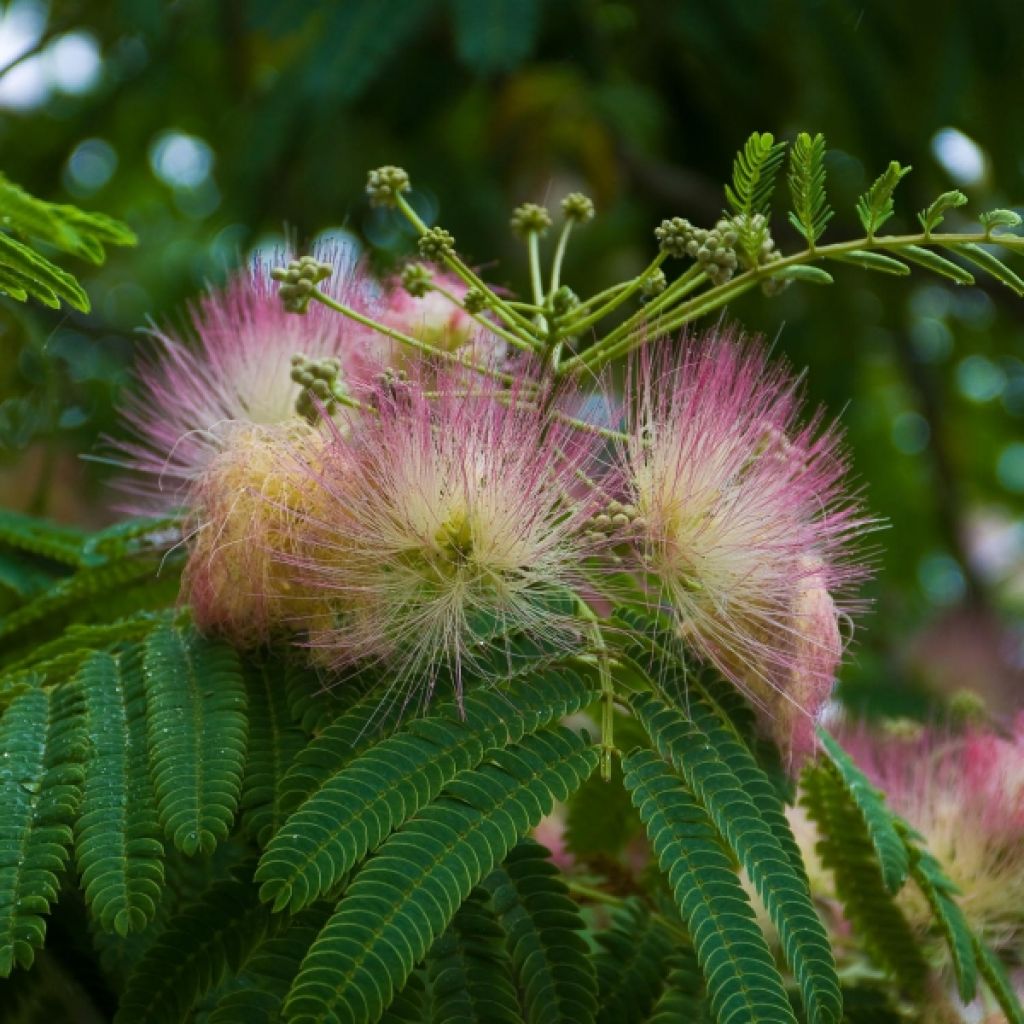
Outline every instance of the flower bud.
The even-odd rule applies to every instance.
[[[566,219],[580,224],[589,222],[595,215],[594,203],[590,198],[579,192],[574,192],[566,196],[561,203],[561,208]]]
[[[396,203],[396,197],[401,193],[408,192],[411,186],[408,174],[404,169],[391,165],[386,165],[369,172],[366,189],[372,206],[394,207]]]
[[[441,262],[444,257],[453,255],[455,250],[455,240],[453,235],[441,227],[434,227],[426,231],[418,240],[418,247],[420,254],[424,258],[433,262]]]
[[[525,238],[532,233],[542,237],[552,224],[551,215],[545,207],[532,203],[524,203],[515,209],[510,220],[511,229],[518,237]]]

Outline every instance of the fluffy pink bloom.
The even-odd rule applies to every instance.
[[[770,365],[757,347],[729,334],[684,340],[682,351],[659,357],[644,353],[637,367],[627,441],[621,451],[634,539],[642,569],[661,602],[674,616],[683,640],[745,690],[760,709],[768,729],[796,761],[814,748],[814,719],[829,698],[842,649],[835,596],[864,573],[846,557],[850,539],[863,525],[845,488],[846,464],[835,427],[823,426],[820,414],[801,427],[797,419],[801,407],[796,382],[783,367]]]
[[[972,925],[996,945],[1006,945],[1024,936],[1024,719],[1009,738],[978,729],[959,736],[925,728],[908,735],[874,733],[862,727],[841,729],[838,738],[868,778],[886,794],[889,804],[924,836],[926,845],[961,891],[958,899]],[[910,885],[901,898],[909,917],[923,928],[930,919],[930,911]]]
[[[378,392],[379,416],[363,416],[347,430],[331,428],[325,449],[308,476],[319,512],[303,517],[304,556],[291,560],[300,587],[329,609],[321,623],[310,623],[311,643],[329,665],[342,666],[356,662],[385,663],[397,684],[428,697],[439,669],[450,669],[459,688],[463,666],[471,664],[481,638],[511,629],[556,642],[574,635],[571,619],[552,613],[548,599],[581,586],[592,536],[584,530],[596,499],[580,491],[577,473],[593,456],[592,438],[545,417],[519,392],[502,397],[490,386],[475,380],[468,395],[464,376],[434,381],[430,399],[417,386],[404,386],[396,393]]]
[[[247,272],[238,273],[223,290],[205,294],[191,310],[189,332],[152,331],[158,351],[138,369],[138,388],[125,397],[123,415],[135,439],[118,445],[123,463],[132,473],[122,486],[136,495],[140,511],[162,511],[191,504],[190,491],[239,424],[271,427],[295,418],[300,387],[290,378],[292,354],[301,353],[312,359],[337,358],[341,365],[340,377],[351,384],[365,383],[378,368],[364,332],[356,329],[345,317],[314,302],[303,316],[287,312],[277,294],[277,283],[270,278],[271,267],[287,260],[283,252],[277,260],[254,262]],[[332,248],[315,255],[338,268],[320,287],[351,306],[366,307],[371,286],[344,251]]]

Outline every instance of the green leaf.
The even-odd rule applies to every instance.
[[[534,48],[540,24],[541,6],[538,0],[450,0],[454,25],[456,50],[460,60],[478,74],[491,74],[513,69],[529,57]]]
[[[1007,1024],[1024,1024],[1024,1010],[1021,1005],[1020,999],[1010,981],[1002,964],[983,942],[974,935],[973,942],[978,971],[989,987],[1005,1017]]]
[[[827,258],[838,262],[850,264],[863,268],[897,276],[906,276],[910,274],[910,269],[904,262],[882,253],[865,250],[854,250],[846,253],[829,254]]]
[[[598,933],[596,937],[600,948],[593,958],[598,981],[598,1024],[641,1024],[646,1020],[661,992],[668,972],[670,954],[673,948],[673,937],[663,922],[651,916],[644,906],[635,899],[628,901],[613,912],[610,927]]]
[[[133,649],[118,657],[98,652],[91,655],[75,677],[84,699],[85,717],[91,748],[86,762],[81,811],[75,826],[76,856],[86,900],[102,929],[122,935],[143,930],[154,917],[164,883],[163,848],[152,785],[148,772],[144,693],[140,650]]]
[[[81,550],[86,538],[83,532],[75,528],[56,524],[7,509],[0,509],[0,546],[6,546],[38,555],[77,568],[81,563]]]
[[[793,866],[790,856],[753,799],[744,788],[723,754],[715,748],[713,740],[679,711],[653,696],[635,693],[629,702],[648,732],[656,749],[675,767],[708,814],[720,834],[746,871],[779,932],[784,954],[799,983],[808,1019],[814,1024],[838,1024],[842,1014],[840,987],[827,935],[814,909],[805,876]]]
[[[775,143],[773,134],[753,132],[742,150],[738,152],[733,165],[732,184],[725,187],[726,199],[735,214],[742,214],[748,217],[758,213],[768,216],[777,173],[783,159],[786,143]]]
[[[132,246],[138,242],[135,234],[127,225],[103,214],[87,212],[70,205],[52,203],[35,198],[0,173],[0,226],[24,236],[38,239],[60,250],[98,265],[105,260],[104,245]]]
[[[187,855],[209,852],[228,835],[238,804],[246,751],[246,694],[236,653],[227,645],[201,637],[194,629],[183,631],[163,625],[148,636],[145,647],[148,734],[151,753],[151,767],[161,825],[176,847]]]
[[[518,995],[512,981],[511,962],[505,943],[505,936],[487,902],[487,893],[478,889],[473,891],[459,909],[445,933],[436,941],[428,956],[428,966],[432,999],[432,1021],[442,1024],[521,1024]]]
[[[958,190],[952,190],[941,194],[924,210],[918,213],[918,218],[926,235],[930,235],[943,221],[945,212],[950,209],[958,208],[967,204],[968,200],[966,196]]]
[[[1016,295],[1024,297],[1024,280],[990,251],[972,243],[962,243],[946,246],[949,251],[962,257],[984,270],[999,281],[1011,289]]]
[[[477,766],[491,748],[504,746],[562,716],[576,712],[597,698],[597,685],[570,672],[564,671],[466,695],[461,709],[452,701],[427,718],[411,720],[400,732],[382,740],[337,771],[326,776],[269,843],[256,874],[263,897],[279,909],[288,905],[295,911],[327,892],[391,831],[432,801],[459,772]]]
[[[378,1020],[437,937],[444,931],[471,890],[551,808],[555,799],[565,800],[597,766],[598,750],[563,728],[528,736],[518,745],[494,751],[481,767],[461,773],[440,797],[389,837],[348,888],[336,911],[306,957],[286,1002],[286,1018],[294,1024],[370,1024]]]
[[[975,281],[974,276],[964,268],[929,249],[912,245],[900,248],[901,256],[921,266],[962,285],[973,285]]]
[[[298,754],[306,744],[305,732],[293,721],[288,709],[286,692],[281,684],[282,663],[266,654],[261,659],[250,659],[245,666],[244,677],[246,686],[249,724],[248,751],[240,803],[245,830],[263,847],[280,827],[286,817],[281,804],[283,779]]]
[[[1022,218],[1016,211],[1007,209],[995,209],[980,214],[979,220],[986,234],[990,236],[999,228],[1006,228],[1011,229],[1019,226],[1022,222]]]
[[[929,903],[936,921],[946,940],[960,996],[964,1003],[969,1003],[974,999],[977,989],[977,970],[974,937],[963,913],[953,898],[957,891],[956,886],[944,873],[938,861],[928,852],[913,841],[914,834],[908,830],[907,843],[910,856],[911,876]]]
[[[321,902],[289,919],[280,931],[269,933],[254,950],[233,984],[217,1001],[207,1020],[208,1024],[279,1024],[284,1000],[303,959],[328,917],[330,907]]]
[[[34,960],[34,950],[42,946],[45,932],[44,916],[58,896],[59,878],[69,860],[73,818],[80,800],[84,746],[80,712],[71,689],[64,687],[55,690],[29,689],[13,699],[0,720],[0,757],[4,766],[0,778],[0,977],[8,977],[16,964],[28,969]]]
[[[146,952],[128,980],[113,1024],[185,1024],[199,998],[216,987],[226,975],[236,973],[255,948],[285,920],[272,917],[268,908],[261,904],[252,883],[230,879],[216,884],[205,892],[199,900],[175,914],[157,940]]]
[[[871,959],[900,983],[901,988],[916,994],[921,994],[929,969],[922,956],[918,941],[884,881],[879,855],[861,810],[836,766],[826,761],[806,768],[801,784],[803,801],[820,834],[817,849],[823,865],[833,872],[836,893],[843,906],[843,913]]]
[[[694,951],[677,949],[668,960],[669,969],[664,988],[646,1024],[679,1024],[684,1021],[688,1024],[710,1024],[712,1019],[707,1001],[704,984]]]
[[[826,756],[833,766],[846,792],[859,813],[878,859],[884,884],[889,893],[896,894],[904,883],[910,871],[909,854],[882,796],[870,783],[839,744],[822,729],[818,729],[818,737]]]
[[[91,310],[88,296],[73,276],[20,241],[0,232],[0,291],[21,302],[31,297],[51,308],[59,308],[62,301],[83,313]]]
[[[893,194],[898,184],[911,170],[911,166],[903,167],[896,161],[892,161],[886,170],[858,200],[856,206],[858,216],[869,238],[873,238],[878,229],[891,218],[894,210]]]
[[[641,750],[628,753],[623,762],[625,784],[641,814],[660,867],[669,880],[679,911],[693,940],[699,965],[705,979],[713,1018],[722,1024],[741,1020],[748,1024],[796,1022],[781,978],[734,867],[710,818],[683,783],[655,753]]]
[[[793,280],[820,285],[829,285],[834,283],[832,276],[822,268],[814,266],[797,264],[785,268],[771,275],[773,280]]]
[[[823,233],[833,214],[826,197],[824,159],[826,150],[825,137],[819,133],[812,137],[807,132],[800,132],[789,151],[789,166],[788,181],[793,208],[789,215],[790,223],[805,239],[812,249]]]
[[[522,994],[526,1024],[593,1024],[598,1007],[596,974],[582,935],[586,926],[577,905],[544,847],[530,839],[523,839],[509,854],[502,865],[484,879],[483,886],[490,893],[493,907],[506,934],[512,958],[517,986]]]

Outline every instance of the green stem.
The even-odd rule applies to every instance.
[[[511,384],[515,383],[517,379],[513,374],[495,370],[489,367],[482,366],[458,354],[439,349],[416,338],[381,324],[328,296],[318,289],[314,289],[310,295],[311,298],[361,324],[425,355],[459,365],[485,376]]]
[[[569,238],[573,227],[572,219],[567,219],[561,229],[552,262],[550,282],[549,295],[553,296],[559,287],[562,265]]]
[[[621,907],[627,903],[626,899],[571,879],[564,879],[571,895],[579,899],[614,907]],[[690,947],[691,939],[682,926],[654,910],[650,910],[651,916],[660,921],[665,928],[674,935],[681,944]]]
[[[752,269],[674,309],[671,314],[652,323],[646,319],[652,312],[647,308],[600,340],[587,351],[564,362],[558,370],[562,376],[585,369],[593,371],[644,343],[658,338],[701,315],[719,308],[733,298],[788,267],[808,264],[862,250],[898,251],[909,246],[953,246],[965,244],[997,244],[1012,250],[1024,251],[1024,236],[1011,234],[989,235],[983,232],[964,234],[929,234],[923,233],[868,237],[803,250],[774,262]],[[675,292],[668,298],[664,297],[684,278],[680,278],[662,296],[657,311],[661,311],[667,303],[682,296]]]
[[[536,339],[536,333],[533,323],[526,317],[511,307],[500,297],[454,253],[442,255],[442,261],[447,268],[469,286],[478,290],[486,297],[488,306],[510,327],[521,330],[524,340]],[[399,209],[421,236],[429,230],[427,226],[400,193],[396,198],[396,203]]]
[[[658,269],[668,256],[663,252],[659,252],[655,258],[639,276],[612,289],[606,289],[605,293],[612,291],[619,291],[602,306],[582,319],[565,323],[560,329],[560,334],[564,336],[577,334],[602,320],[640,290],[645,280]]]
[[[588,625],[597,658],[597,665],[601,688],[601,720],[600,767],[602,779],[606,782],[612,781],[612,760],[616,750],[614,743],[614,712],[615,692],[608,652],[597,616],[585,601],[577,595],[576,600],[580,615]]]
[[[474,313],[468,311],[463,303],[458,300],[454,294],[441,286],[432,283],[431,288],[437,292],[487,330],[499,336],[515,347],[524,351],[535,352],[539,343],[535,342],[531,344],[519,336],[503,328],[494,322]]]
[[[545,300],[542,283],[539,247],[539,237],[537,231],[529,231],[527,237],[530,275],[534,301],[538,306],[543,306]]]

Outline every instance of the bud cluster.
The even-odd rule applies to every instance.
[[[595,209],[593,201],[583,193],[575,192],[566,196],[561,203],[561,208],[566,219],[573,222],[583,224],[593,219],[595,215]]]
[[[435,227],[427,230],[418,240],[418,249],[422,257],[433,262],[441,262],[444,257],[453,255],[455,251],[455,240],[453,235],[445,229],[439,227]]]
[[[410,181],[407,172],[402,168],[391,165],[386,165],[369,172],[366,187],[366,191],[372,206],[392,207],[396,206],[396,199],[399,194],[410,191]]]
[[[330,416],[336,410],[338,403],[346,398],[347,390],[341,377],[341,362],[337,357],[329,356],[318,360],[309,358],[300,352],[292,355],[290,378],[302,388],[296,403],[296,412],[311,423],[315,423],[319,416],[320,407]]]
[[[411,263],[404,266],[401,272],[400,278],[402,286],[409,295],[416,298],[422,298],[431,290],[433,274],[432,269],[421,263]]]
[[[665,221],[656,229],[655,234],[662,250],[671,256],[677,257],[688,256],[697,262],[713,285],[724,284],[732,278],[738,265],[736,246],[738,235],[733,222],[726,218],[720,219],[712,229],[708,230],[694,227],[686,218],[677,217]]]
[[[276,268],[271,271],[271,279],[280,282],[278,293],[287,311],[297,313],[305,313],[312,293],[318,284],[329,277],[333,271],[331,264],[320,261],[311,256],[304,256],[297,260],[290,260],[286,268]]]
[[[532,233],[542,237],[553,223],[549,212],[545,207],[532,203],[524,203],[515,209],[510,220],[511,229],[518,237],[525,238]]]

